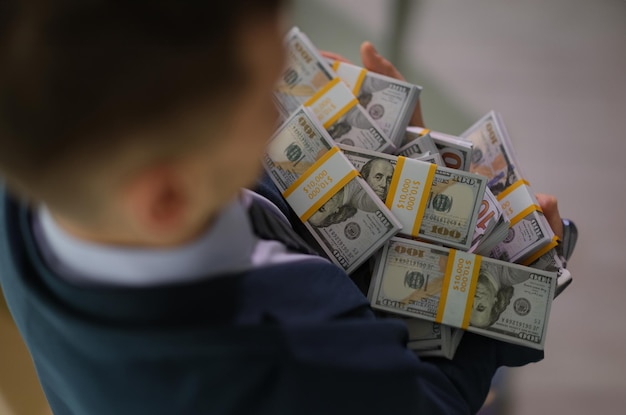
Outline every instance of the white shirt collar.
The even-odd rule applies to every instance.
[[[187,282],[245,270],[252,266],[252,254],[259,239],[254,235],[246,210],[251,197],[249,193],[244,192],[241,197],[226,207],[218,216],[210,229],[190,243],[174,248],[131,248],[93,243],[76,238],[61,229],[45,207],[39,208],[34,217],[34,225],[35,237],[47,263],[60,276],[73,283],[83,285],[108,285],[134,287],[150,286],[162,283]]]

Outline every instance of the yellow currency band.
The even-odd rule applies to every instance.
[[[338,83],[341,80],[338,78],[334,78],[334,79],[328,82],[325,86],[320,89],[306,101],[303,105],[307,107],[310,106],[322,96]]]
[[[459,328],[466,329],[469,327],[473,304],[482,257],[478,255],[472,255],[473,259],[473,269],[464,306],[463,320]],[[438,324],[443,322],[449,291],[452,282],[451,280],[456,260],[456,249],[450,249],[439,302],[438,309],[435,320]]]
[[[367,70],[365,69],[361,69],[361,70],[353,88],[353,93],[357,96],[359,92],[366,76],[367,74]]]
[[[350,172],[350,173],[340,180],[317,202],[308,209],[304,214],[300,216],[301,221],[305,222],[317,211],[332,197],[342,188],[350,181],[359,175],[358,171],[355,169]]]
[[[428,196],[436,173],[436,164],[428,164],[428,172],[422,185],[421,196],[418,207],[411,222],[411,236],[418,236],[421,225],[428,200]],[[402,156],[398,156],[389,191],[385,203],[390,210],[394,211],[394,207],[393,205],[406,162],[406,157]]]
[[[359,172],[355,169],[351,169],[349,173],[336,182],[321,198],[299,217],[304,223],[333,196],[351,180],[358,176]],[[286,198],[299,188],[302,184],[306,182],[315,171],[325,163],[334,155],[340,151],[338,147],[334,146],[320,158],[308,169],[287,189],[283,193],[283,197]]]
[[[520,213],[510,220],[510,227],[512,227],[529,214],[534,211],[542,212],[542,209],[537,205],[532,205],[527,208],[520,212]]]
[[[324,154],[312,165],[290,186],[283,192],[283,197],[286,198],[304,183],[314,171],[318,168],[335,154],[340,151],[338,147],[334,146],[330,149]]]
[[[482,260],[482,256],[476,255],[475,259],[475,263],[470,284],[468,296],[468,300],[466,305],[462,329],[466,329],[468,328],[471,316],[475,293],[476,292],[478,276],[480,272],[480,268]]]
[[[402,170],[405,163],[405,157],[399,156],[397,160],[395,167],[394,172],[388,193],[385,202],[387,208],[391,210],[397,189],[401,174],[400,173]]]
[[[344,115],[351,109],[359,103],[356,97],[353,97],[344,107],[340,109],[330,118],[323,124],[324,128],[327,129],[335,123],[338,119]],[[304,104],[304,106],[309,107],[313,106],[317,100],[318,100],[327,93],[334,87],[339,83],[342,82],[340,78],[335,78],[332,80],[322,88],[308,100]]]
[[[351,109],[358,104],[358,101],[356,97],[353,100],[348,103],[345,107],[340,110],[331,118],[325,123],[324,124],[324,128],[327,129],[331,126],[341,117]]]
[[[429,172],[427,178],[426,183],[424,183],[424,188],[422,200],[421,200],[412,231],[412,236],[417,236],[421,227],[421,223],[424,216],[425,211],[428,200],[428,196],[432,187],[433,180],[437,169],[435,164],[431,164],[429,167]]]
[[[523,179],[520,179],[504,190],[499,194],[498,194],[496,198],[499,202],[515,190],[523,185],[530,186],[529,182]]]
[[[520,263],[523,265],[527,266],[532,264],[533,263],[542,256],[558,245],[559,241],[559,240],[558,236],[554,236],[550,243],[543,248],[533,254],[529,257]]]
[[[529,214],[534,211],[543,212],[541,208],[538,204],[532,204],[525,209],[519,212],[517,215],[510,219],[510,227],[512,227]],[[525,179],[520,179],[513,184],[507,188],[496,197],[498,201],[502,201],[504,199],[509,195],[522,186],[531,186]],[[528,196],[534,200],[532,193]]]
[[[418,136],[421,137],[430,133],[430,130],[428,129],[423,129],[419,134]]]
[[[438,324],[442,322],[445,310],[452,273],[454,265],[454,253],[457,251],[454,249],[450,249],[445,271],[441,293],[439,302],[438,309],[435,320]]]

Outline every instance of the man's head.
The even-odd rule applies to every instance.
[[[171,234],[174,229],[190,230],[206,222],[235,195],[240,187],[251,183],[259,171],[259,157],[275,123],[270,93],[283,63],[280,0],[230,0],[217,3],[191,1],[136,3],[131,2],[63,0],[52,2],[14,0],[0,4],[0,170],[10,188],[33,201],[46,203],[54,213],[77,226],[129,229],[128,243],[148,238],[177,239]]]
[[[388,160],[380,158],[375,158],[367,162],[361,169],[361,174],[368,184],[380,198],[385,202],[387,195],[394,171],[394,167]]]

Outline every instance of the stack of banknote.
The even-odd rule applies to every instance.
[[[274,100],[281,116],[280,123],[269,144],[263,161],[267,172],[306,227],[316,248],[350,274],[371,257],[376,260],[368,295],[374,310],[405,320],[409,331],[409,347],[422,356],[440,356],[452,358],[465,330],[538,349],[543,347],[551,301],[572,279],[555,248],[557,241],[520,169],[501,117],[492,111],[459,136],[408,126],[422,87],[370,72],[357,66],[324,58],[304,33],[294,26],[285,37],[287,65],[274,91]]]
[[[507,237],[510,225],[510,221],[504,213],[500,204],[489,188],[487,188],[479,212],[471,247],[469,251],[479,255],[488,256],[496,246]]]
[[[283,119],[287,117],[336,77],[332,69],[319,53],[308,37],[294,26],[285,36],[284,43],[287,56],[287,65],[274,90],[274,102]]]
[[[396,147],[400,147],[404,139],[405,131],[414,112],[422,87],[383,75],[368,71],[363,68],[349,63],[338,61],[330,61],[333,69],[337,75],[352,91],[362,106],[389,137]]]
[[[453,327],[421,319],[407,318],[403,318],[404,321],[407,326],[409,336],[407,346],[421,357],[443,357],[448,359],[452,359],[462,338],[464,331]]]
[[[295,26],[287,34],[284,41],[287,54],[287,65],[274,90],[274,100],[283,120],[287,118],[301,105],[311,107],[315,115],[334,140],[378,151],[393,152],[397,148],[387,134],[361,105],[356,97],[347,85],[341,81],[307,36]]]
[[[460,328],[489,337],[537,349],[543,349],[551,304],[555,293],[557,276],[555,272],[540,270],[421,242],[395,237],[386,243],[378,254],[368,296],[374,309],[416,318]]]
[[[355,269],[374,254],[382,244],[399,231],[401,225],[376,194],[358,174],[308,108],[301,106],[282,124],[270,140],[264,160],[266,170],[278,189],[329,258],[349,273]]]
[[[405,136],[407,139],[403,145],[396,151],[397,155],[413,158],[418,158],[423,156],[435,154],[439,155],[439,151],[429,133],[420,135],[409,128],[405,129]]]
[[[274,99],[282,120],[287,119],[301,104],[312,108],[315,115],[336,142],[381,152],[394,153],[404,138],[404,133],[417,104],[421,87],[403,81],[377,74],[347,63],[327,60],[320,53],[307,36],[294,26],[285,37],[285,45],[287,53],[287,65],[274,91]]]
[[[484,196],[486,181],[484,177],[471,173],[444,167],[439,167],[434,164],[401,156],[397,157],[349,146],[339,145],[346,156],[378,196],[383,201],[402,225],[401,235],[413,237],[450,247],[467,250],[471,247],[479,212]]]
[[[350,90],[339,78],[335,78],[303,104],[310,109],[327,131],[335,142],[342,143],[376,151],[387,152],[395,151],[395,146],[383,131],[359,103],[357,99]]]
[[[470,171],[488,177],[488,186],[499,202],[510,223],[509,233],[505,239],[494,248],[490,256],[507,261],[528,264],[532,263],[557,245],[557,240],[544,215],[527,180],[523,176],[509,136],[501,118],[495,111],[491,111],[461,135],[473,144],[473,153]]]
[[[446,166],[450,168],[466,171],[469,171],[472,158],[472,152],[473,148],[472,143],[455,136],[419,127],[408,127],[404,135],[405,139],[404,145],[400,151],[406,151],[411,148],[411,143],[425,141],[420,139],[426,137],[428,142],[433,144],[436,150],[441,156]],[[426,145],[422,142],[422,146]]]

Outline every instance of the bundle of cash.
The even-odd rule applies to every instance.
[[[488,186],[500,203],[505,214],[510,221],[509,233],[503,241],[494,248],[490,256],[503,260],[525,264],[531,264],[557,245],[557,239],[544,216],[529,184],[523,177],[510,140],[500,116],[492,110],[462,134],[464,138],[473,143],[473,153],[470,171],[485,176],[489,179]]]
[[[401,234],[465,250],[470,248],[479,211],[486,187],[486,181],[484,177],[467,172],[437,166],[431,163],[379,153],[344,145],[339,145],[345,155],[359,171],[368,184],[402,224]]]
[[[373,72],[349,63],[337,61],[331,61],[332,68],[341,80],[347,84],[362,106],[389,137],[396,147],[400,146],[404,138],[404,132],[414,112],[422,87],[413,84]]]
[[[270,140],[263,162],[269,175],[292,208],[330,259],[350,273],[366,260],[386,241],[400,230],[400,224],[374,192],[359,175],[352,165],[333,143],[329,135],[307,108],[301,105],[279,128]]]
[[[408,142],[398,149],[396,153],[398,155],[413,158],[421,157],[425,155],[438,154],[439,152],[432,138],[428,133],[420,136],[420,135],[414,132],[407,130],[405,133],[408,138]]]
[[[529,265],[530,267],[545,270],[557,272],[557,285],[555,293],[555,297],[559,295],[573,280],[570,271],[565,268],[566,259],[558,253],[557,248],[553,248]]]
[[[357,99],[350,90],[339,78],[335,78],[303,104],[310,108],[320,122],[336,142],[382,152],[393,152],[396,148],[383,131],[359,103]]]
[[[318,91],[336,77],[329,64],[324,60],[308,37],[297,27],[293,27],[287,34],[284,41],[287,58],[286,67],[274,90],[274,100],[277,108],[284,119],[292,113],[301,105],[308,100]]]
[[[407,345],[411,349],[420,357],[444,357],[448,359],[452,359],[461,340],[463,335],[463,330],[454,328],[449,326],[425,320],[408,318],[403,319],[407,326],[409,339]]]
[[[543,349],[550,309],[556,286],[556,273],[523,266],[411,240],[393,237],[378,254],[368,296],[374,309],[449,325],[497,339],[538,349]]]
[[[410,138],[416,134],[418,138],[428,135],[436,147],[437,151],[441,156],[446,166],[450,168],[466,171],[469,171],[472,158],[472,144],[469,142],[458,137],[419,127],[408,127],[405,137]],[[403,148],[410,144],[409,141]]]
[[[484,198],[481,205],[471,247],[469,251],[479,255],[488,256],[495,246],[504,240],[508,234],[510,222],[504,213],[498,201],[489,188],[486,188]]]
[[[439,153],[432,153],[434,154],[413,155],[412,159],[434,164],[441,167],[445,167],[445,164]]]

